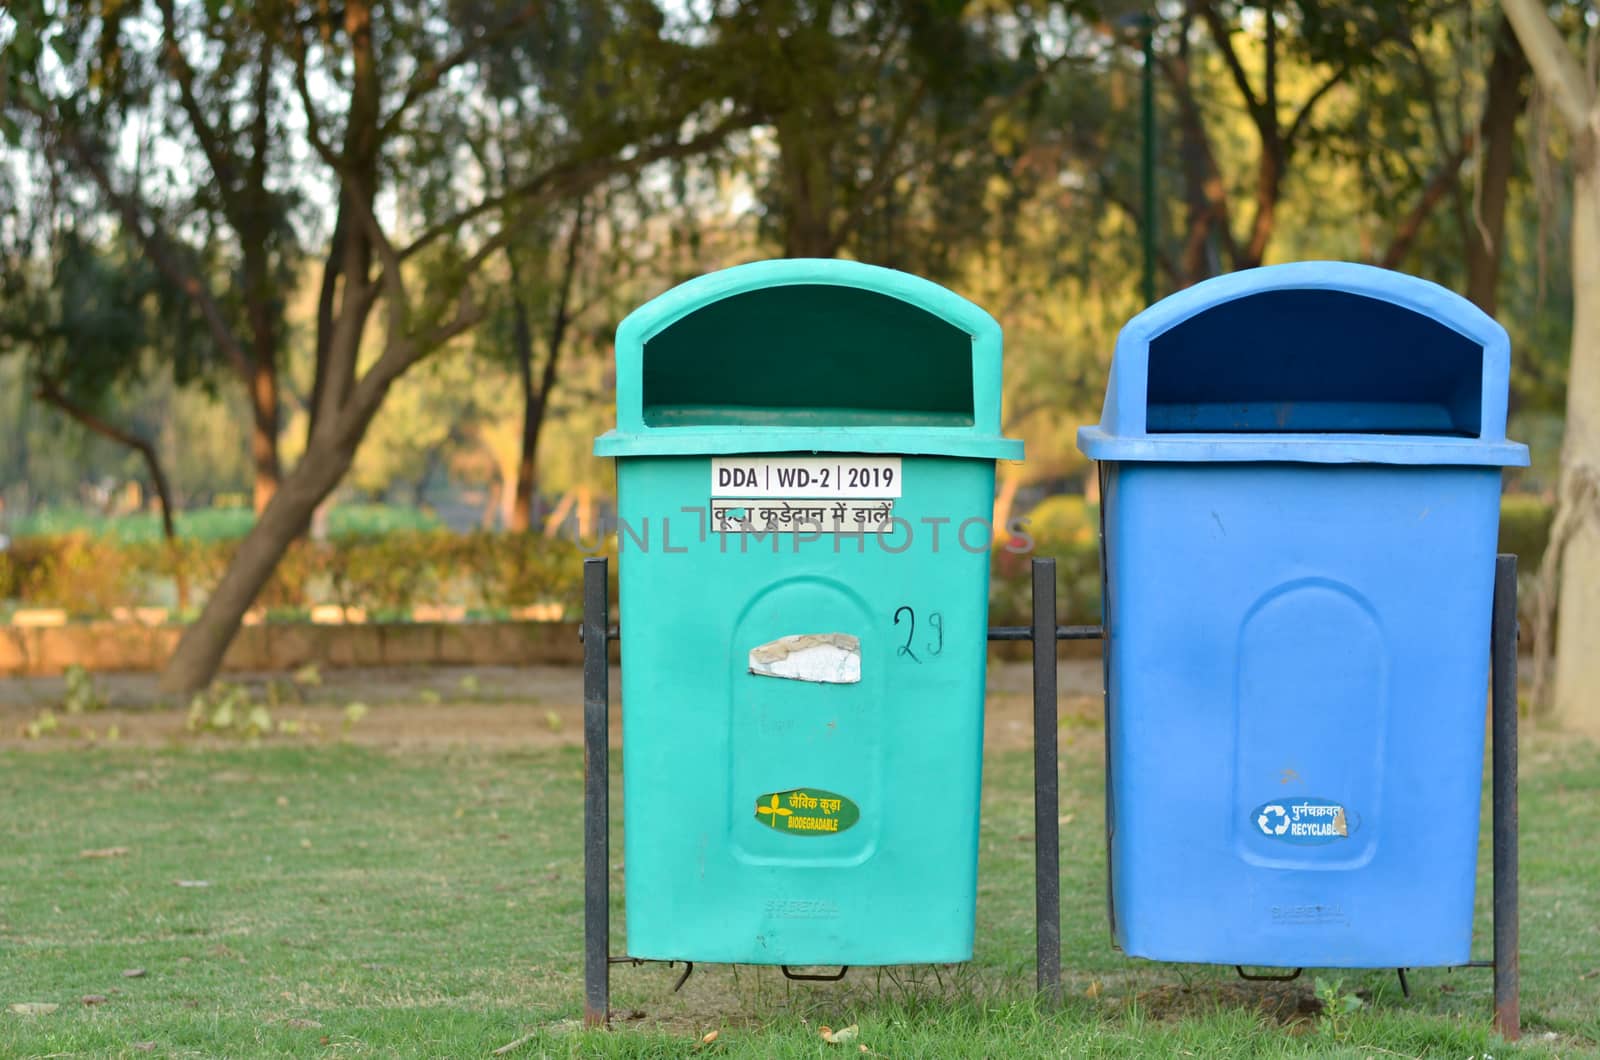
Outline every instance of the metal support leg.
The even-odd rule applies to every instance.
[[[1059,800],[1057,762],[1056,572],[1054,559],[1032,560],[1032,622],[1031,631],[1033,666],[1036,893],[1036,965],[1038,993],[1051,1005],[1061,1003],[1060,966]]]
[[[1509,1041],[1520,1039],[1518,830],[1517,561],[1515,555],[1499,555],[1496,564],[1492,627],[1492,800],[1494,1021],[1497,1031]]]
[[[584,647],[584,858],[585,880],[584,927],[585,979],[584,1026],[604,1028],[608,1025],[609,1005],[609,743],[608,594],[607,559],[591,558],[584,560],[584,606],[580,631]]]

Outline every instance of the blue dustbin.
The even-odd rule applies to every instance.
[[[1199,284],[1156,304],[1125,325],[1117,344],[1101,424],[1079,431],[1079,448],[1100,463],[1107,633],[1108,817],[1112,935],[1127,955],[1163,960],[1264,966],[1406,967],[1460,964],[1469,959],[1484,741],[1490,616],[1502,467],[1527,464],[1527,448],[1504,439],[1510,351],[1505,330],[1461,297],[1420,279],[1361,265],[1312,262],[1249,270]]]

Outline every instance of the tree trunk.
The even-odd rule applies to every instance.
[[[536,475],[536,453],[538,421],[542,416],[542,402],[533,382],[533,347],[530,320],[520,287],[512,294],[512,338],[522,396],[523,412],[519,460],[516,470],[513,495],[505,529],[515,532],[526,532],[531,524]],[[511,275],[513,287],[519,287],[517,271],[513,264]],[[507,253],[508,261],[512,256],[509,247]]]
[[[1571,245],[1574,318],[1557,520],[1567,528],[1565,544],[1553,541],[1546,561],[1559,563],[1559,595],[1554,692],[1551,716],[1563,728],[1600,736],[1600,603],[1600,159],[1594,133],[1576,154]],[[1600,108],[1591,109],[1591,123],[1600,125]]]
[[[242,543],[197,620],[186,629],[160,680],[161,690],[187,694],[205,687],[215,675],[243,617],[273,573],[290,544],[304,534],[318,505],[329,495],[352,464],[360,432],[348,440],[330,441],[325,435],[317,437],[290,475],[284,478]]]
[[[1022,483],[1023,473],[1020,464],[1008,462],[1000,464],[997,470],[997,487],[993,510],[993,532],[996,540],[1008,540],[1010,523],[1016,495]]]
[[[1551,613],[1557,613],[1555,692],[1548,705],[1549,715],[1562,727],[1600,736],[1600,621],[1600,99],[1590,73],[1563,40],[1544,7],[1535,0],[1502,0],[1502,6],[1547,100],[1569,132],[1574,177],[1571,258],[1574,309],[1565,430],[1555,516],[1539,579],[1541,623],[1536,633],[1548,651]],[[1535,691],[1535,709],[1545,710],[1542,660]],[[1553,606],[1549,595],[1559,586],[1558,600]]]
[[[1527,62],[1508,21],[1502,18],[1495,36],[1495,52],[1489,71],[1479,139],[1482,149],[1482,168],[1478,178],[1478,199],[1475,221],[1465,233],[1467,254],[1467,297],[1492,317],[1496,312],[1498,283],[1503,255],[1503,240],[1509,183],[1514,161],[1516,123],[1526,103]]]
[[[279,396],[276,366],[269,351],[264,357],[259,349],[248,381],[252,410],[251,455],[254,469],[253,506],[258,517],[263,513],[279,486],[280,466],[278,455]]]
[[[827,110],[820,104],[814,108],[798,109],[782,116],[776,124],[781,168],[784,172],[784,256],[790,258],[828,258],[837,255],[840,239],[834,228],[833,211],[836,200],[831,159],[832,116],[813,112]]]
[[[571,299],[584,232],[584,204],[580,202],[575,213],[567,244],[559,290],[546,341],[546,358],[536,390],[532,378],[532,341],[527,312],[519,294],[515,300],[514,336],[518,346],[518,362],[524,401],[524,413],[519,464],[516,471],[515,494],[507,529],[524,533],[531,529],[533,504],[537,481],[537,451],[542,428],[558,376],[560,360],[572,318]],[[512,279],[519,286],[511,253],[508,247],[507,255],[513,266]]]

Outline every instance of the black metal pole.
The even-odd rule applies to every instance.
[[[604,558],[589,558],[584,560],[584,604],[580,632],[584,647],[584,864],[585,876],[584,937],[585,971],[584,1021],[586,1027],[607,1027],[609,1010],[609,680],[608,657],[608,560]]]
[[[1032,654],[1033,658],[1036,891],[1036,967],[1038,992],[1052,1005],[1061,1003],[1059,839],[1059,801],[1057,759],[1056,569],[1054,558],[1032,560]]]
[[[1520,1038],[1518,848],[1517,558],[1513,555],[1499,555],[1496,562],[1492,628],[1492,790],[1494,1023],[1501,1035],[1510,1042]]]

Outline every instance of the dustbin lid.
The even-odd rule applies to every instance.
[[[1001,436],[1001,330],[983,309],[933,282],[904,272],[837,259],[785,259],[751,263],[700,276],[662,294],[631,313],[619,326],[616,341],[617,427],[597,439],[594,452],[603,456],[652,456],[771,452],[847,452],[1021,459],[1022,442]]]
[[[1435,283],[1392,271],[1355,263],[1312,261],[1245,270],[1205,281],[1160,301],[1129,321],[1118,336],[1100,424],[1080,429],[1077,444],[1088,457],[1105,461],[1228,461],[1526,466],[1527,447],[1505,439],[1510,351],[1506,330],[1470,302]]]

